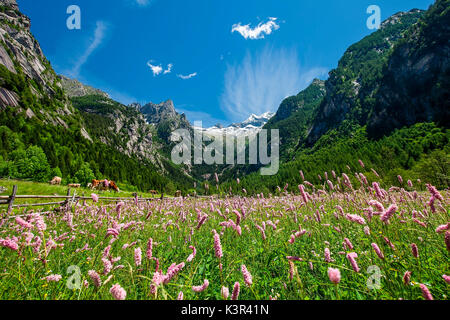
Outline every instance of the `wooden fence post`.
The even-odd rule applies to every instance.
[[[70,202],[70,198],[66,198],[66,200],[63,204],[66,208],[67,211]],[[71,188],[68,188],[66,196],[69,197],[70,197],[71,192]]]
[[[18,187],[19,186],[15,185],[14,184],[13,189],[11,196],[9,197],[8,208],[8,212],[7,210],[8,215],[10,214],[13,208],[13,203],[15,199]]]

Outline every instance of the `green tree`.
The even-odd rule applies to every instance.
[[[45,154],[41,148],[36,146],[30,146],[25,150],[21,149],[13,151],[11,154],[12,166],[12,174],[15,178],[24,179],[31,179],[35,181],[43,182],[48,180],[50,175],[50,168]]]
[[[87,184],[91,182],[94,178],[95,180],[95,176],[88,163],[84,163],[79,170],[75,173],[74,178],[78,184],[79,183],[83,185],[83,186],[87,186]]]

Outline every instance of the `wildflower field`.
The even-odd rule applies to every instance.
[[[339,177],[334,174],[320,189],[303,180],[296,194],[259,195],[252,197],[231,196],[222,198],[197,199],[193,198],[102,204],[94,193],[90,202],[77,204],[63,212],[15,211],[9,216],[3,215],[0,228],[0,299],[146,300],[161,299],[209,300],[222,299],[245,300],[388,299],[448,299],[450,284],[450,241],[449,194],[419,181],[405,183],[403,188],[394,187],[384,190],[377,182],[369,183],[362,174],[358,175],[359,185],[352,184],[346,173]]]

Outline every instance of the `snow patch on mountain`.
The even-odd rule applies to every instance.
[[[267,112],[259,116],[252,114],[248,119],[240,123],[234,123],[226,127],[221,126],[223,125],[218,124],[212,127],[208,128],[192,127],[196,130],[201,130],[204,134],[212,136],[225,135],[240,136],[244,136],[253,135],[259,133],[267,122],[276,114],[271,112]]]

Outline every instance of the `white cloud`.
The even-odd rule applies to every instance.
[[[136,3],[140,6],[146,6],[150,4],[150,1],[148,0],[136,0]]]
[[[149,61],[148,63],[147,61],[147,66],[151,69],[154,76],[156,76],[162,73],[163,71],[163,69],[161,65],[152,65],[153,61]]]
[[[157,76],[161,74],[167,74],[171,73],[173,67],[173,63],[169,63],[166,68],[167,69],[163,69],[162,63],[157,65],[152,63],[156,63],[152,60],[151,59],[148,63],[147,61],[147,65],[151,70],[154,76]]]
[[[183,75],[179,74],[176,76],[184,80],[190,79],[197,76],[197,72],[193,72],[195,73],[192,73],[188,75]]]
[[[102,21],[97,21],[93,40],[89,46],[79,59],[78,59],[70,73],[72,77],[78,77],[81,69],[83,65],[87,62],[92,53],[100,46],[104,39],[107,29],[108,29],[106,23]]]
[[[307,86],[314,78],[327,74],[327,69],[323,68],[312,68],[306,69],[301,67],[298,60],[298,56],[296,50],[286,50],[284,49],[276,50],[266,47],[264,50],[253,56],[248,53],[240,65],[228,65],[224,81],[224,90],[220,100],[220,105],[230,121],[237,122],[244,120],[252,113],[259,115],[268,111],[275,112],[285,97],[295,95]]]
[[[245,39],[264,39],[264,34],[269,35],[275,30],[277,30],[281,27],[276,23],[277,18],[271,18],[265,23],[259,23],[257,27],[253,28],[250,27],[250,24],[245,25],[241,25],[241,23],[235,24],[232,27],[232,33],[237,32],[241,34]]]
[[[163,74],[167,74],[171,73],[171,72],[173,65],[174,64],[169,63],[171,64],[168,64],[167,68],[164,72]]]

